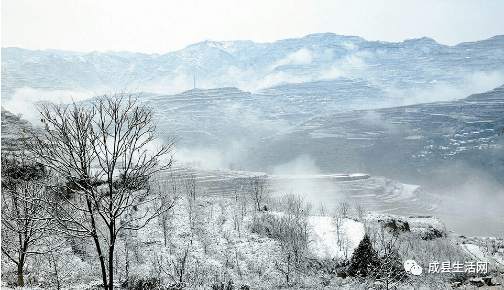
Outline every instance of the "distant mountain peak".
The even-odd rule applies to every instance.
[[[504,35],[497,35],[490,38],[473,42],[464,42],[457,45],[456,47],[467,47],[469,46],[484,49],[486,49],[492,46],[497,47],[503,48],[504,46]]]
[[[414,44],[412,45],[419,44],[431,44],[438,45],[440,44],[433,39],[425,36],[424,37],[412,39],[407,39],[403,41],[403,44]]]
[[[305,39],[312,39],[316,40],[317,39],[327,39],[352,40],[365,41],[365,39],[361,37],[357,36],[341,35],[330,32],[325,32],[327,33],[316,33],[307,35],[302,38]]]
[[[486,40],[498,41],[500,41],[504,42],[504,35],[498,35],[494,36]]]

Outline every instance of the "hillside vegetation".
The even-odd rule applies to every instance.
[[[324,215],[297,195],[291,194],[276,198],[268,197],[261,202],[262,208],[259,212],[254,205],[254,177],[244,181],[232,191],[225,195],[203,195],[189,177],[164,173],[152,181],[153,193],[176,199],[175,207],[157,218],[141,231],[128,233],[119,237],[115,256],[116,286],[126,289],[155,289],[151,288],[139,288],[141,283],[152,283],[161,289],[275,289],[289,287],[296,289],[357,289],[364,283],[374,283],[375,278],[349,277],[348,266],[354,251],[366,232],[379,256],[383,257],[387,250],[393,250],[396,255],[397,271],[401,271],[403,260],[414,259],[424,270],[424,275],[419,277],[408,274],[400,284],[405,286],[409,283],[429,289],[443,289],[449,283],[458,281],[467,283],[471,275],[437,274],[425,274],[432,261],[490,261],[489,274],[498,278],[503,270],[504,240],[456,237],[449,235],[442,224],[436,218],[422,217],[403,218],[396,216],[370,214],[357,205],[343,204]],[[96,289],[100,283],[100,275],[91,243],[66,237],[51,235],[46,238],[53,243],[59,242],[59,246],[48,254],[35,256],[28,261],[25,277],[28,286],[42,288],[59,286],[65,289]],[[2,264],[2,286],[15,285],[16,270],[15,265],[5,260]],[[196,196],[190,196],[191,188],[196,189]],[[141,212],[146,206],[136,209]]]

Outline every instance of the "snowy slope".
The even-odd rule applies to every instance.
[[[310,249],[315,257],[319,259],[338,259],[349,258],[364,236],[364,226],[362,223],[349,219],[345,219],[342,225],[341,232],[342,246],[338,246],[338,240],[335,226],[331,217],[312,216],[308,218],[308,223],[312,230],[310,233]]]

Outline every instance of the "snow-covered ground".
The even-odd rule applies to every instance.
[[[312,216],[308,218],[308,223],[312,230],[310,233],[310,249],[314,256],[319,259],[328,259],[351,257],[354,250],[358,245],[364,236],[364,226],[362,223],[349,219],[344,219],[340,232],[341,247],[338,243],[338,238],[337,229],[331,217]]]

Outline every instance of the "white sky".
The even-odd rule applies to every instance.
[[[270,42],[280,39],[299,37],[312,33],[331,32],[338,34],[361,36],[368,40],[399,41],[410,38],[428,36],[443,44],[453,45],[461,42],[481,40],[504,33],[504,1],[500,0],[306,0],[226,0],[219,1],[199,0],[144,0],[140,1],[70,0],[1,0],[1,47],[15,46],[31,49],[58,49],[88,52],[113,50],[152,53],[163,53],[184,48],[188,45],[208,39],[222,41],[227,40],[248,39],[258,42]]]

